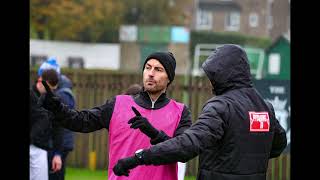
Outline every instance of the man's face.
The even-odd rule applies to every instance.
[[[156,93],[162,91],[166,88],[169,81],[168,76],[163,66],[158,60],[154,59],[149,59],[145,65],[143,73],[143,83],[145,90],[151,93]]]
[[[45,87],[43,85],[41,81],[42,81],[42,78],[40,77],[39,76],[36,86],[39,92],[42,94],[46,93]],[[52,86],[48,81],[46,81],[48,85],[52,92],[53,91],[57,88],[57,84],[56,86]]]

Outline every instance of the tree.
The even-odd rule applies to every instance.
[[[73,40],[89,42],[107,42],[108,40],[105,33],[117,30],[122,21],[122,17],[121,13],[122,9],[122,4],[117,1],[107,0],[92,0],[88,1],[80,0],[53,0],[49,1],[43,0],[31,0],[31,22],[34,29],[41,35],[38,37],[42,38],[46,29],[49,30],[50,39],[57,40]]]
[[[66,40],[88,42],[118,42],[118,32],[121,24],[154,25],[182,25],[189,26],[190,18],[191,20],[190,10],[193,0],[88,0],[30,0],[30,25],[33,32],[32,37],[37,37],[41,39],[62,40]]]
[[[125,5],[126,3],[124,14],[124,23],[128,24],[149,25],[184,25],[189,26],[188,18],[192,18],[188,11],[192,5],[193,0],[156,0],[158,1],[152,0],[121,0]]]

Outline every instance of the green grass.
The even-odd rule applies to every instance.
[[[66,180],[107,180],[107,170],[98,170],[92,171],[88,169],[79,168],[75,168],[67,167],[66,172]],[[196,178],[192,176],[187,176],[186,175],[185,180],[195,180]]]
[[[107,180],[107,170],[99,170],[91,171],[90,169],[76,168],[67,167],[66,170],[66,175],[65,179],[68,180]]]
[[[192,176],[185,176],[184,180],[196,180],[196,177]]]

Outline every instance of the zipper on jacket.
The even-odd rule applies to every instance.
[[[151,97],[150,96],[148,92],[149,99],[150,97],[151,105],[152,105],[151,108],[154,109],[154,106],[156,102],[161,95],[161,94],[157,97],[155,101],[152,101]]]

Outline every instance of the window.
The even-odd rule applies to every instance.
[[[266,18],[267,28],[268,30],[272,29],[273,25],[273,21],[272,10],[274,5],[273,1],[275,0],[268,0],[267,3],[267,11]]]
[[[280,54],[278,53],[273,53],[269,55],[269,61],[268,68],[269,74],[276,75],[278,75],[280,72]]]
[[[82,57],[68,57],[68,66],[69,68],[82,69],[84,68],[84,61]]]
[[[196,26],[198,30],[208,30],[212,29],[212,13],[209,11],[199,10],[197,14],[197,26]]]
[[[31,55],[30,60],[32,61],[30,61],[31,63],[31,67],[39,66],[44,62],[45,62],[48,57],[45,55]]]
[[[268,17],[267,15],[267,27],[268,29],[272,29],[273,25],[273,16],[269,15]]]
[[[225,18],[225,29],[229,31],[238,31],[240,28],[240,13],[238,12],[231,12],[227,14]]]
[[[169,7],[174,7],[176,3],[175,0],[169,0]]]
[[[259,18],[257,13],[250,13],[249,18],[249,23],[250,27],[257,27],[259,24],[259,20],[258,22],[259,19],[257,18]]]

